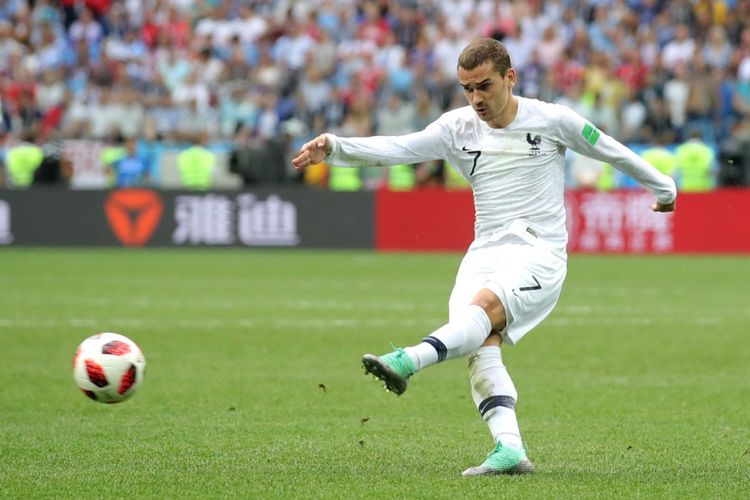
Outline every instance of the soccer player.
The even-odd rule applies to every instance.
[[[472,186],[475,205],[475,238],[461,263],[449,301],[449,322],[425,337],[420,343],[380,356],[366,354],[362,360],[366,370],[385,383],[386,388],[400,396],[406,389],[408,379],[420,370],[448,359],[467,356],[472,396],[495,441],[495,446],[481,465],[464,470],[463,476],[534,471],[522,442],[515,411],[517,392],[502,360],[500,345],[513,345],[547,316],[556,305],[566,273],[566,233],[564,202],[564,156],[566,148],[607,163],[635,179],[656,195],[652,210],[665,213],[675,209],[676,190],[674,182],[616,140],[603,133],[569,108],[512,95],[518,77],[505,47],[494,39],[480,38],[467,45],[458,58],[457,77],[470,106],[448,111],[421,131],[406,135],[347,139],[325,133],[303,145],[292,163],[298,170],[323,161],[338,166],[389,165],[443,159],[458,170]]]

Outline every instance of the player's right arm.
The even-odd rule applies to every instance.
[[[292,161],[295,169],[300,170],[324,160],[337,166],[345,167],[368,166],[389,166],[399,164],[411,164],[429,160],[444,158],[446,149],[451,139],[446,127],[438,120],[419,132],[398,136],[380,136],[349,138],[344,138],[329,134],[323,134],[303,145],[298,153]]]

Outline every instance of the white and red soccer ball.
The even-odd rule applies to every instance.
[[[143,380],[146,363],[144,355],[138,346],[130,339],[117,333],[105,332],[89,337],[82,342],[76,351],[73,361],[73,373],[75,382],[84,394],[95,401],[103,403],[117,403],[128,399],[136,390]]]

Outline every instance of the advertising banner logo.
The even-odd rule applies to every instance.
[[[242,194],[235,197],[211,193],[202,195],[181,195],[175,199],[175,216],[176,226],[171,241],[177,245],[231,245],[237,243],[247,246],[296,246],[301,241],[297,231],[297,210],[294,203],[282,200],[277,194],[270,194],[264,201],[252,194]]]
[[[118,239],[124,246],[139,247],[149,241],[159,223],[163,210],[163,202],[156,192],[144,189],[122,189],[124,190],[113,191],[105,201],[105,212],[111,228]]]
[[[604,252],[627,253],[664,253],[674,251],[674,213],[655,213],[649,208],[653,202],[653,195],[643,191],[624,191],[622,192],[571,192],[566,194],[566,204],[569,239],[569,250],[592,253]]]

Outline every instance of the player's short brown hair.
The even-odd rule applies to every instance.
[[[504,77],[507,71],[511,66],[510,56],[505,46],[497,40],[490,38],[478,38],[467,45],[460,54],[458,61],[458,67],[468,70],[471,70],[489,61],[492,62],[493,67],[500,75]]]

